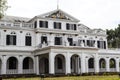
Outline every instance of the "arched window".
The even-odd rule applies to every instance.
[[[25,46],[31,46],[32,42],[32,39],[30,33],[27,33],[25,37]]]
[[[7,66],[8,64],[7,68],[10,69],[17,69],[18,65],[18,60],[14,57],[10,57],[7,61]]]
[[[116,67],[115,63],[116,65],[115,60],[116,59],[110,59],[110,68],[115,68]]]
[[[33,59],[29,57],[26,57],[23,61],[23,69],[33,69]]]
[[[88,61],[88,64],[89,68],[94,68],[94,58],[90,58]]]
[[[100,59],[99,64],[100,68],[105,68],[106,66],[106,64],[105,59],[101,58],[103,59]]]
[[[15,32],[11,32],[11,34],[6,35],[6,45],[16,45],[16,39],[17,41],[16,34]]]

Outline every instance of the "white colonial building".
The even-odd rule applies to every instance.
[[[0,21],[0,73],[1,75],[10,74],[37,74],[35,75],[44,74],[73,74],[71,73],[78,74],[87,73],[91,72],[95,73],[102,72],[120,72],[119,64],[120,60],[120,51],[118,50],[109,50],[107,46],[106,31],[99,29],[91,29],[84,25],[79,23],[79,20],[59,9],[40,15],[36,16],[33,18],[28,18],[9,16],[4,16]]]

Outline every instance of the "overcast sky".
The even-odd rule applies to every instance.
[[[64,11],[71,15],[80,20],[80,23],[82,23],[91,28],[95,28],[110,29],[112,28],[113,29],[117,27],[120,22],[120,0],[59,0],[59,8]],[[32,18],[32,17],[57,9],[57,0],[8,0],[8,5],[11,7],[7,10],[6,14],[9,15],[15,16],[28,17]]]

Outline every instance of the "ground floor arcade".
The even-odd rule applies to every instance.
[[[35,52],[31,55],[14,55],[16,56],[4,55],[0,56],[0,74],[38,74],[36,75],[43,74],[79,74],[93,72],[93,73],[104,72],[120,72],[120,59],[119,54],[111,55],[113,54],[104,53],[104,54],[99,53],[95,50],[87,50],[89,51],[83,50],[67,50],[56,49],[52,50],[50,49],[51,50],[46,50]]]

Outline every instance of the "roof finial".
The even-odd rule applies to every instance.
[[[57,0],[57,9],[59,9],[59,0]]]

